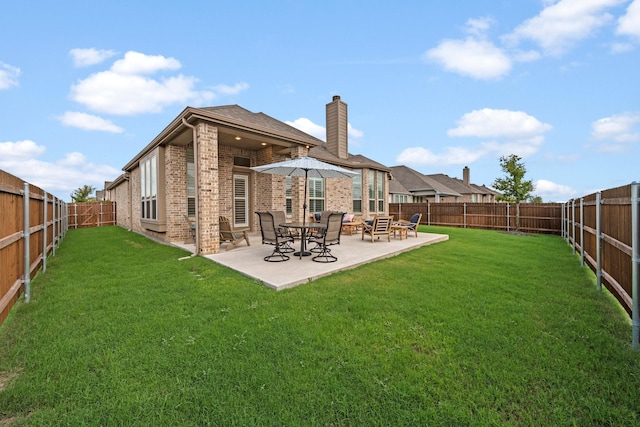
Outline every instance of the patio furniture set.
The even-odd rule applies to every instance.
[[[326,211],[312,216],[312,221],[301,223],[286,223],[284,211],[255,212],[259,217],[262,239],[262,243],[274,246],[273,252],[263,259],[269,262],[281,262],[291,259],[287,254],[291,253],[299,258],[314,255],[311,259],[316,262],[337,262],[337,257],[331,253],[330,246],[339,245],[342,233],[351,235],[356,231],[361,230],[362,241],[369,235],[372,243],[384,235],[390,243],[391,234],[406,239],[411,231],[417,238],[417,228],[421,218],[421,214],[414,214],[409,221],[403,220],[393,221],[393,216],[377,216],[372,220],[364,221],[356,220],[342,212]],[[297,252],[292,246],[296,239],[300,239],[300,248]],[[306,248],[308,244],[316,245],[310,249]]]

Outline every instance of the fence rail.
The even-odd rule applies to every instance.
[[[586,265],[596,273],[597,287],[601,289],[602,284],[615,296],[622,306],[632,318],[632,340],[635,350],[640,346],[640,310],[639,305],[640,293],[638,281],[638,269],[640,262],[640,220],[639,216],[640,192],[640,185],[636,183],[598,192],[579,199],[572,199],[563,205],[563,226],[562,235],[573,248],[574,252],[579,252],[583,266]]]
[[[105,202],[68,203],[68,208],[69,228],[81,228],[111,225],[116,225],[116,201],[107,201]]]
[[[555,234],[561,234],[562,204],[558,203],[531,204],[525,203],[515,204],[503,203],[389,203],[389,213],[398,219],[408,219],[415,213],[422,213],[422,224],[471,228],[477,228],[507,231],[516,231]]]
[[[40,268],[45,272],[47,256],[51,253],[55,254],[56,248],[67,229],[66,203],[52,196],[45,191],[24,181],[19,178],[0,170],[0,320],[0,324],[5,320],[9,312],[22,293],[28,303],[30,296],[30,280]]]

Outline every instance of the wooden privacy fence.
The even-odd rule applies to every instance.
[[[422,213],[421,223],[428,225],[451,226],[456,227],[490,229],[506,231],[515,231],[556,234],[561,234],[562,204],[556,203],[531,204],[527,203],[514,204],[503,203],[389,203],[389,214],[398,219],[408,219],[415,213]],[[519,218],[519,227],[517,227],[517,218]]]
[[[0,170],[0,325],[5,319],[22,292],[27,303],[30,298],[30,281],[39,269],[46,271],[46,259],[49,254],[53,253],[67,229],[66,203],[37,187],[25,182],[19,178]]]
[[[68,218],[69,228],[79,228],[112,225],[116,224],[116,201],[108,201],[104,202],[68,203]]]
[[[633,345],[636,350],[639,346],[640,322],[638,271],[640,260],[640,221],[639,217],[640,191],[638,182],[602,191],[577,199],[572,199],[563,205],[563,235],[574,250],[580,252],[581,262],[593,270],[596,275],[598,290],[603,284],[618,300],[622,306],[632,317]]]

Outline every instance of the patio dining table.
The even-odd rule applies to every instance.
[[[283,223],[278,225],[281,227],[299,229],[301,233],[301,244],[299,252],[294,252],[293,256],[298,256],[300,259],[304,256],[310,256],[312,253],[306,250],[306,234],[307,230],[312,229],[327,229],[325,224],[309,222],[293,222],[291,223]]]

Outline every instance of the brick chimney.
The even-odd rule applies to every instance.
[[[326,104],[326,146],[327,150],[341,159],[347,159],[348,155],[348,127],[347,104],[341,101],[339,96],[335,94],[331,103]]]
[[[470,170],[468,166],[465,166],[463,169],[463,183],[466,185],[470,185]]]

